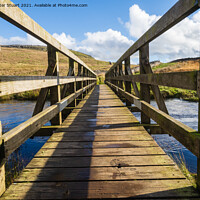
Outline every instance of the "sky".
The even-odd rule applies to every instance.
[[[164,14],[179,0],[91,0],[12,0],[16,4],[20,3],[20,8],[47,31],[68,48],[88,54],[97,59],[115,62],[129,47],[133,45],[136,40],[144,33]],[[170,30],[165,33],[150,44],[150,60],[160,60],[166,62],[181,58],[200,56],[200,11],[197,11]],[[4,20],[0,18],[0,45],[17,44],[21,44],[42,45],[42,43]],[[58,7],[58,4],[86,4],[86,7]],[[42,7],[34,7],[34,4],[46,3],[52,5],[56,3],[57,7],[46,8]],[[131,57],[132,63],[138,63],[138,52]],[[33,6],[27,8],[21,7],[21,4],[30,4]]]

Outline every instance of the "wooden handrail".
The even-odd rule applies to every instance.
[[[53,76],[0,76],[0,96],[8,95],[23,92],[33,90],[50,87],[57,86],[58,84],[57,77]],[[69,84],[69,83],[85,81],[91,80],[93,81],[97,80],[95,78],[75,76],[68,76],[64,77],[60,76],[59,79],[59,85]]]
[[[187,72],[182,72],[164,73],[148,74],[132,75],[128,75],[113,77],[107,77],[107,79],[117,81],[123,81],[132,82],[132,81],[146,84],[173,87],[191,90],[196,90],[197,92],[197,85],[199,74],[199,72],[197,71],[191,71]]]

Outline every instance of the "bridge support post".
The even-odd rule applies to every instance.
[[[86,70],[87,69],[83,68],[83,77],[86,77]],[[87,86],[86,85],[86,81],[83,81],[82,84],[83,87]],[[86,93],[86,92],[87,91],[83,92],[82,97],[83,99],[85,97]]]
[[[5,181],[5,170],[4,157],[5,153],[4,155],[4,150],[2,136],[2,129],[1,120],[0,123],[0,196],[4,193],[6,188]]]
[[[70,76],[74,76],[75,78],[75,63],[73,59],[69,58],[69,66],[70,72],[71,70]],[[69,85],[68,90],[69,94],[75,93],[76,89],[76,84],[74,81],[73,83],[69,83]],[[68,107],[75,107],[76,105],[76,100],[73,101],[73,102],[68,105]]]
[[[198,191],[200,191],[200,143],[199,145],[199,156],[197,156],[197,183],[196,181]],[[198,132],[200,132],[200,100],[199,98],[198,107]],[[197,87],[198,89],[198,86]]]
[[[82,71],[82,65],[78,63],[78,71],[77,76],[79,76],[79,77],[83,75],[81,75]],[[76,87],[76,91],[82,88],[82,81],[78,82],[77,81]],[[78,101],[77,104],[81,101],[79,100],[80,101],[77,100]],[[80,96],[81,98],[82,100],[82,95]]]
[[[50,88],[42,88],[40,91],[36,104],[34,109],[33,116],[34,116],[43,110],[44,105],[46,100],[49,89]],[[55,72],[56,65],[49,65],[48,63],[48,66],[45,76],[53,76],[54,70]],[[54,47],[52,47],[49,45],[48,44],[47,49],[49,53],[49,49],[50,50]]]
[[[128,57],[125,61],[125,75],[129,75],[129,71],[128,73],[130,66],[130,57]],[[131,82],[125,81],[125,91],[129,93],[131,93]],[[127,99],[126,101],[126,106],[131,106],[131,101],[130,103]]]
[[[140,67],[140,74],[145,74],[145,64],[148,59],[149,61],[149,45],[144,45],[146,46],[141,47],[139,51]],[[141,99],[147,102],[148,103],[150,103],[150,89],[149,85],[141,83],[140,84],[140,95]],[[147,116],[142,112],[141,113],[141,123],[144,124],[150,124],[150,118]]]
[[[60,85],[59,80],[59,68],[58,57],[58,53],[54,47],[48,46],[48,65],[51,69],[51,67],[55,67],[55,69],[54,71],[53,76],[57,76],[57,86],[51,87],[50,90],[50,99],[51,105],[52,105],[60,101],[61,99]],[[58,125],[62,124],[62,114],[60,111],[59,114],[53,118],[51,120],[51,124],[54,125]]]

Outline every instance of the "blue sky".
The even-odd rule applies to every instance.
[[[143,33],[177,2],[177,0],[121,0],[45,0],[41,1],[37,0],[13,0],[14,3],[30,3],[33,5],[36,3],[48,3],[52,4],[65,3],[87,4],[89,7],[79,8],[43,8],[33,8],[20,8],[56,38],[70,49],[78,50],[89,54],[98,59],[114,61],[139,38],[139,36]],[[160,59],[166,61],[182,57],[194,57],[199,55],[199,42],[197,37],[200,32],[198,28],[200,24],[200,15],[198,11],[195,14],[176,27],[171,31],[152,43],[151,48],[151,59]],[[25,33],[2,19],[0,19],[0,25],[1,29],[0,36],[0,44],[6,44],[19,43],[26,44],[31,43],[32,39]],[[195,33],[190,44],[185,46],[185,42],[191,33]],[[181,42],[179,37],[171,39],[181,32]],[[186,24],[191,31],[185,30]],[[33,40],[33,44],[37,44],[37,41]],[[175,43],[173,48],[171,47],[171,43]],[[192,45],[192,49],[188,49]],[[183,50],[183,45],[186,49]]]

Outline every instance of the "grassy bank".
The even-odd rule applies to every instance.
[[[165,99],[173,98],[177,98],[189,101],[197,102],[198,100],[197,92],[192,90],[188,90],[176,88],[167,87],[163,86],[160,86],[160,89],[162,94]],[[152,95],[153,97],[153,94]]]

